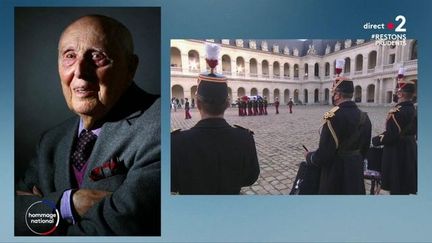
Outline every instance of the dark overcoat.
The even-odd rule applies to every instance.
[[[416,110],[412,102],[406,101],[398,104],[393,108],[389,112],[386,123],[386,131],[372,139],[374,146],[384,145],[382,159],[382,188],[390,191],[391,194],[417,194],[417,144],[416,140],[417,132],[417,119]]]
[[[363,176],[364,160],[370,145],[371,133],[371,123],[367,114],[361,111],[353,101],[345,101],[324,114],[324,123],[321,132],[319,144],[319,148],[313,152],[307,154],[307,163],[315,165],[321,168],[319,194],[365,194],[365,189]]]
[[[176,131],[171,134],[171,191],[176,193],[185,194],[239,194],[241,187],[252,185],[257,179],[260,171],[257,156],[253,135],[250,130],[240,127],[235,127],[231,126],[222,118],[210,118],[199,121],[195,126],[188,130],[182,131]]]

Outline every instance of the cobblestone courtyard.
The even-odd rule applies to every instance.
[[[276,115],[274,107],[268,107],[268,116],[238,117],[238,109],[234,108],[229,108],[224,115],[229,124],[236,124],[251,129],[256,134],[254,135],[261,171],[260,176],[256,183],[249,187],[244,187],[241,192],[243,194],[269,194],[274,195],[285,194],[289,194],[298,169],[298,163],[304,160],[302,143],[311,151],[317,149],[319,138],[319,129],[322,124],[322,115],[332,107],[315,105],[293,107],[293,114],[289,114],[287,105],[280,107],[280,114]],[[389,107],[369,107],[365,106],[360,108],[368,113],[372,123],[372,137],[383,131],[385,124],[385,120]],[[192,119],[184,120],[184,110],[180,109],[175,112],[171,111],[171,127],[175,128],[188,129],[197,123],[200,117],[197,109],[191,109]],[[387,194],[383,190],[381,194]],[[366,188],[368,191],[368,184]]]

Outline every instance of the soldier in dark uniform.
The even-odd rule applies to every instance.
[[[339,76],[334,82],[332,91],[333,93],[332,99],[335,107],[324,114],[324,123],[322,127],[319,144],[319,148],[313,152],[305,152],[306,162],[310,165],[315,165],[321,169],[320,177],[319,194],[365,194],[365,189],[363,176],[364,160],[370,144],[371,134],[371,123],[366,113],[361,111],[352,100],[354,89],[353,82]]]
[[[276,114],[279,114],[279,103],[280,105],[279,100],[280,99],[276,98],[275,102],[274,102],[276,110]]]
[[[258,102],[256,97],[255,96],[252,103],[253,107],[253,114],[254,116],[258,115]]]
[[[264,113],[264,106],[262,97],[259,97],[258,100],[258,106],[259,110],[258,114],[261,115],[265,114]]]
[[[248,116],[252,116],[253,114],[252,108],[253,104],[252,99],[248,98],[247,104],[248,112]]]
[[[264,102],[263,100],[264,104],[264,114],[267,115],[268,113],[267,112],[267,108],[268,104],[267,99],[268,98],[264,97]]]
[[[243,116],[247,116],[247,96],[246,99],[242,99],[242,104],[243,112]]]
[[[241,109],[242,115],[243,116],[247,116],[247,98],[248,97],[244,96],[240,98]]]
[[[415,83],[412,81],[405,81],[403,77],[399,77],[398,84],[398,88],[395,95],[396,106],[391,109],[386,120],[386,131],[372,139],[373,146],[384,145],[382,159],[382,188],[390,191],[391,194],[417,194],[417,144],[416,140],[417,132],[417,119],[416,110],[412,101],[415,91]]]
[[[257,179],[260,171],[257,156],[255,144],[252,131],[238,126],[231,126],[224,120],[224,112],[229,105],[227,79],[214,73],[215,64],[206,59],[212,71],[207,74],[201,74],[198,79],[197,96],[197,106],[202,119],[191,129],[184,131],[174,131],[171,135],[171,193],[188,194],[239,194],[241,187],[252,185]]]
[[[288,103],[289,111],[290,115],[292,112],[292,108],[294,103],[291,97]]]
[[[190,119],[192,118],[190,114],[190,107],[189,103],[188,98],[185,98],[185,119]]]
[[[239,116],[243,116],[242,110],[242,106],[240,98],[238,98],[236,103],[237,103],[238,108],[238,112]]]

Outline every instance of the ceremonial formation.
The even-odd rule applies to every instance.
[[[266,97],[256,96],[244,96],[242,97],[237,99],[237,105],[239,112],[239,116],[249,116],[264,115],[268,115],[267,108],[268,106],[268,102]]]

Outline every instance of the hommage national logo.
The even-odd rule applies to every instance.
[[[54,232],[57,228],[59,224],[60,220],[60,215],[53,202],[48,200],[41,200],[43,201],[38,201],[29,206],[26,212],[25,217],[26,224],[30,231],[38,235],[49,235]]]

